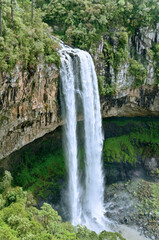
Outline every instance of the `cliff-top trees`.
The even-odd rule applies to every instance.
[[[47,63],[52,63],[54,62],[58,67],[60,63],[60,59],[57,52],[56,47],[57,49],[57,44],[55,40],[51,39],[51,30],[46,24],[42,22],[42,12],[38,9],[34,9],[34,20],[31,24],[31,1],[29,0],[22,1],[18,1],[14,9],[14,20],[11,16],[11,1],[9,0],[2,9],[3,9],[3,33],[1,38],[0,36],[0,72],[11,72],[17,62],[21,62],[21,64],[25,70],[30,69],[30,68],[36,70],[36,67],[39,61],[40,56],[43,56]],[[14,28],[13,25],[13,19],[14,21]]]
[[[2,0],[0,0],[0,36],[2,36]]]
[[[31,18],[33,22],[34,12],[34,0],[32,0],[31,15]]]
[[[14,21],[14,15],[13,17],[14,13],[13,10],[14,12],[13,8],[13,4],[14,0],[11,0],[11,13],[12,25],[15,23],[13,23]]]
[[[126,27],[128,31],[134,33],[138,29],[145,26],[156,26],[153,24],[159,22],[159,4],[158,0],[97,0],[66,0],[51,0],[47,7],[45,5],[46,13],[44,20],[53,27],[55,33],[61,36],[63,40],[72,45],[80,47],[80,48],[89,49],[92,44],[98,41],[105,32],[122,26]],[[46,1],[40,1],[43,2],[48,2]]]
[[[108,19],[111,19],[113,11],[116,9],[116,5],[115,0],[110,1],[112,2],[102,0],[98,1],[84,0],[85,1],[77,0],[71,0],[67,1],[63,0],[59,1],[60,0],[51,0],[46,10],[46,14],[45,21],[51,25],[56,33],[62,36],[63,40],[75,46],[85,49],[89,49],[92,44],[98,40],[105,31],[107,27]]]

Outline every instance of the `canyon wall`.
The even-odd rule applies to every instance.
[[[157,69],[158,65],[157,59],[154,57],[155,53],[153,50],[155,45],[159,42],[159,27],[157,24],[156,29],[143,28],[132,36],[128,38],[127,42],[123,39],[127,37],[125,31],[120,29],[115,32],[113,36],[106,34],[100,42],[96,51],[93,55],[99,80],[99,86],[101,93],[101,106],[102,114],[104,118],[116,116],[116,117],[127,116],[125,117],[146,116],[159,116],[159,93]],[[59,70],[54,64],[48,65],[41,60],[36,70],[23,71],[20,63],[16,65],[12,73],[8,74],[1,74],[0,79],[0,160],[6,157],[11,153],[17,150],[38,138],[39,138],[52,131],[58,126],[62,124],[60,115],[59,90]],[[124,51],[122,59],[118,59],[111,61],[111,56],[117,56]],[[120,40],[125,41],[122,47],[123,51],[119,48]],[[136,71],[139,74],[135,75]]]
[[[61,121],[58,113],[59,109],[58,98],[58,85],[59,71],[55,65],[47,65],[42,62],[37,67],[36,71],[23,71],[22,67],[19,63],[11,74],[4,74],[0,76],[0,160],[7,156],[14,151],[19,149],[25,145],[53,130],[59,125]]]

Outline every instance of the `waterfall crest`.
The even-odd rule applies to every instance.
[[[82,224],[87,226],[88,228],[97,232],[107,229],[106,222],[107,222],[104,216],[104,180],[102,170],[102,165],[101,158],[103,143],[100,107],[98,88],[98,82],[93,61],[89,53],[78,49],[74,49],[63,46],[60,52],[62,65],[60,70],[61,82],[61,92],[62,112],[64,123],[64,144],[68,170],[68,176],[69,208],[71,221],[73,225]],[[77,115],[79,111],[80,107],[82,110],[84,125],[84,141],[85,157],[84,161],[85,165],[85,170],[84,179],[80,180],[80,172],[78,156],[77,125]]]

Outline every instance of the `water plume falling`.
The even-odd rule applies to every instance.
[[[104,216],[104,182],[101,158],[103,143],[101,119],[99,95],[98,90],[98,82],[93,61],[89,53],[78,49],[74,49],[63,46],[60,52],[62,65],[60,70],[61,82],[61,92],[62,112],[64,123],[64,140],[65,152],[68,169],[68,176],[69,208],[71,221],[73,225],[82,224],[86,225],[88,228],[97,232],[107,229],[106,225],[107,221]],[[84,141],[85,157],[84,161],[85,167],[84,180],[81,181],[80,176],[80,171],[78,155],[77,126],[77,114],[82,110],[84,126]]]

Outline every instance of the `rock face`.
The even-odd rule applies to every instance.
[[[159,39],[159,25],[154,29],[144,28],[137,32],[126,41],[126,33],[121,30],[117,31],[113,39],[106,34],[101,41],[94,57],[98,76],[102,77],[102,83],[106,90],[101,96],[101,107],[103,118],[115,116],[118,117],[124,116],[128,117],[143,116],[159,116],[159,88],[157,84],[156,69],[157,64],[153,57],[153,45],[158,43]],[[38,138],[43,136],[47,133],[52,131],[58,126],[62,124],[59,111],[60,106],[58,99],[58,87],[59,71],[55,65],[46,65],[41,61],[36,70],[23,71],[19,63],[11,74],[2,74],[0,77],[0,160],[6,157],[11,153],[17,150]],[[111,64],[111,60],[110,56],[120,54],[124,54],[122,62],[115,62]],[[139,75],[135,76],[130,74],[130,65],[132,65],[131,73],[135,63],[140,66],[137,70]],[[118,46],[120,41],[125,41],[123,46],[123,52]],[[129,60],[134,58],[138,56],[137,61],[132,63]],[[141,80],[140,84],[136,80]],[[146,74],[145,78],[141,77]],[[136,85],[134,87],[134,81]],[[110,92],[108,91],[110,87]]]
[[[105,190],[105,197],[107,202],[107,207],[106,216],[112,220],[116,222],[130,226],[136,226],[140,232],[142,234],[149,239],[158,240],[159,229],[158,220],[158,215],[154,212],[158,212],[158,207],[157,203],[153,208],[151,201],[154,202],[157,200],[158,196],[157,192],[159,189],[159,183],[154,183],[150,181],[146,181],[138,178],[132,181],[128,181],[127,183],[119,182],[115,184],[107,186]],[[153,189],[157,190],[155,193]]]
[[[137,116],[159,116],[159,99],[158,76],[158,60],[155,54],[158,54],[157,49],[159,38],[159,24],[156,24],[156,29],[150,29],[147,27],[138,30],[132,35],[128,37],[128,35],[124,28],[118,29],[112,33],[106,33],[96,50],[96,53],[94,57],[96,68],[99,79],[99,85],[101,92],[101,108],[103,117],[122,116],[132,117]]]
[[[105,34],[98,47],[96,53],[94,57],[98,74],[98,75],[103,77],[103,81],[114,88],[118,91],[122,91],[129,88],[134,87],[141,85],[152,85],[158,81],[158,59],[157,55],[158,53],[156,47],[159,41],[159,24],[156,24],[155,29],[150,28],[146,27],[141,29],[136,30],[134,34],[129,37],[127,32],[123,28],[119,29],[115,29]]]
[[[58,117],[58,82],[59,72],[55,65],[45,65],[42,61],[38,66],[36,71],[22,71],[20,65],[17,65],[13,72],[9,75],[4,74],[0,76],[0,160],[7,156],[14,151],[19,149],[25,145],[53,130],[60,124],[60,120]]]
[[[134,89],[128,89],[118,93],[113,97],[106,96],[102,97],[101,98],[101,105],[102,113],[103,117],[111,117],[115,116],[120,117],[125,116],[125,117],[146,116],[159,116],[159,88],[156,86],[141,86],[141,87]]]

